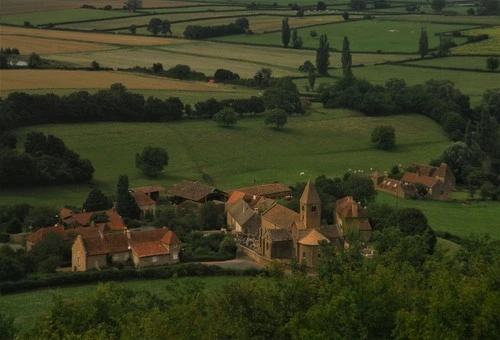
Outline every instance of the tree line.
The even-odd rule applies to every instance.
[[[63,141],[58,137],[51,135],[45,136],[42,132],[32,131],[27,134],[24,146],[24,152],[20,153],[14,150],[16,142],[10,144],[10,147],[4,147],[0,144],[0,187],[4,188],[44,184],[81,183],[89,182],[93,178],[94,169],[91,163],[88,159],[81,159],[77,153],[66,147]]]
[[[238,19],[233,23],[218,25],[207,26],[197,25],[188,25],[183,33],[183,36],[188,39],[202,39],[230,35],[247,33],[249,30],[249,20],[243,17]]]

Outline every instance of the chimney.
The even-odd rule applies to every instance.
[[[99,229],[98,230],[99,234],[102,240],[103,238],[104,240],[104,235],[102,231]]]
[[[352,206],[353,217],[357,217],[358,215],[358,204],[356,203],[355,202]]]
[[[127,239],[130,239],[131,237],[130,229],[129,231],[128,228],[125,232],[127,236]]]

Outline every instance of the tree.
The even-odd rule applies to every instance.
[[[272,82],[270,87],[265,90],[263,94],[262,98],[267,109],[273,109],[278,108],[283,109],[289,114],[295,113],[299,113],[303,112],[300,100],[299,93],[297,86],[289,77],[280,78]]]
[[[100,64],[96,61],[95,60],[91,62],[91,68],[95,70],[99,70],[100,68]]]
[[[10,149],[16,149],[17,139],[13,133],[9,132],[5,132],[2,134],[0,134],[0,146],[2,146],[6,147]]]
[[[137,9],[141,9],[143,5],[142,2],[142,0],[126,0],[124,6],[125,9],[134,11],[134,13]]]
[[[319,46],[316,52],[316,70],[317,68],[319,74],[321,75],[325,75],[328,73],[327,70],[330,63],[329,62],[329,56],[330,58],[329,49],[329,45],[326,34],[321,34],[319,42]]]
[[[319,11],[323,11],[327,9],[327,7],[325,3],[326,2],[321,1],[318,1],[316,6],[316,10]]]
[[[284,19],[283,17],[282,24],[281,39],[284,46],[284,47],[288,47],[290,40],[291,31],[288,22],[288,17],[285,17]]]
[[[135,162],[136,168],[141,169],[146,176],[151,177],[155,177],[163,170],[164,166],[168,165],[168,161],[169,159],[167,151],[165,149],[158,147],[152,147],[148,146],[143,149],[141,154],[137,153],[135,157]]]
[[[428,35],[425,29],[422,27],[421,29],[419,43],[419,47],[418,52],[421,56],[421,58],[425,58],[424,57],[428,52],[429,48]]]
[[[284,127],[287,122],[287,116],[288,116],[285,110],[281,109],[274,109],[266,112],[265,124],[270,124],[275,125],[276,129],[280,129]]]
[[[130,25],[129,29],[131,33],[135,35],[136,34],[137,26],[133,24],[131,25]]]
[[[298,34],[296,29],[295,28],[292,32],[292,46],[294,49],[298,49],[302,48],[303,43],[302,39]]]
[[[33,207],[29,212],[25,219],[25,224],[27,224],[30,230],[36,230],[43,227],[52,226],[60,220],[58,214],[59,212],[57,208],[49,206],[39,206],[37,207]]]
[[[83,209],[89,212],[102,210],[106,210],[112,207],[112,202],[110,198],[105,195],[100,189],[95,188],[90,191],[83,205]]]
[[[366,175],[360,174],[348,174],[348,175],[344,182],[344,188],[346,195],[353,196],[354,200],[361,203],[364,206],[366,206],[374,201],[377,194],[373,183],[370,177]]]
[[[315,82],[316,80],[316,75],[314,71],[310,71],[308,74],[308,81],[311,91],[314,91]]]
[[[431,7],[434,11],[441,11],[446,5],[446,0],[432,0]]]
[[[487,69],[492,71],[498,69],[498,68],[500,64],[499,58],[491,56],[486,59],[486,63]]]
[[[147,27],[147,30],[155,35],[162,31],[162,20],[159,18],[151,18]]]
[[[201,206],[198,212],[197,219],[197,223],[199,228],[205,230],[210,230],[219,229],[221,226],[221,216],[217,209],[216,204],[212,201],[208,201]]]
[[[304,72],[311,73],[309,72],[314,72],[316,68],[315,67],[313,63],[309,60],[307,60],[302,64],[304,65],[299,66],[299,71]]]
[[[138,206],[136,202],[132,196],[129,191],[129,184],[127,175],[120,175],[117,183],[116,202],[116,210],[122,217],[127,218],[135,219],[140,217],[141,211]]]
[[[450,50],[451,48],[456,46],[456,45],[450,37],[446,37],[440,36],[440,43],[438,49],[438,55],[441,56],[447,56],[450,52]]]
[[[171,24],[168,19],[167,21],[166,19],[161,21],[161,33],[165,35],[168,33],[171,35],[172,35],[171,26]]]
[[[225,107],[220,111],[215,114],[212,119],[221,126],[227,127],[231,127],[237,124],[237,116],[235,111],[234,108],[230,107]]]
[[[318,34],[317,33],[315,30],[311,30],[313,31],[310,31],[310,35],[312,38],[316,38]]]
[[[31,68],[40,68],[43,64],[42,58],[38,54],[34,53],[33,53],[29,56],[28,63],[28,67]]]
[[[345,36],[343,42],[343,47],[341,60],[343,72],[343,76],[346,78],[350,78],[353,76],[351,68],[352,66],[352,57],[350,52],[349,43],[347,36]]]
[[[350,5],[351,9],[356,10],[361,10],[365,9],[367,5],[365,0],[351,0],[350,3]]]
[[[249,25],[249,20],[245,17],[243,17],[235,20],[235,24],[240,27],[244,30],[246,31],[248,30],[250,26]]]
[[[349,12],[345,11],[342,13],[342,16],[344,20],[344,21],[348,21],[349,19]]]
[[[393,148],[395,145],[395,129],[391,126],[378,126],[373,129],[371,136],[372,143],[376,144],[377,149],[386,150]]]
[[[262,88],[269,87],[271,82],[272,70],[269,68],[262,68],[261,70],[257,71],[255,75],[254,76],[254,80],[256,83],[256,85]]]

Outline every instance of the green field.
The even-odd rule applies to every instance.
[[[496,239],[500,239],[500,202],[484,201],[475,201],[470,204],[465,204],[463,200],[459,200],[450,202],[445,202],[414,200],[403,200],[391,195],[385,193],[379,192],[377,196],[377,202],[387,203],[393,206],[416,208],[421,209],[427,218],[431,227],[437,231],[449,232],[462,237],[468,236],[472,233],[489,233],[490,236]]]
[[[358,68],[354,68],[353,72],[356,77],[365,79],[377,84],[384,84],[390,77],[403,78],[410,85],[420,84],[430,79],[447,79],[453,81],[455,86],[465,94],[469,95],[473,105],[477,105],[480,101],[485,90],[493,88],[498,88],[500,83],[500,74],[496,73],[486,73],[459,71],[428,69],[391,65],[374,66]],[[342,70],[336,69],[329,71],[330,75],[337,76],[341,76]],[[352,64],[356,63],[354,55]]]
[[[216,12],[234,10],[246,10],[245,5],[239,6],[224,6],[214,5],[212,6],[201,6],[181,7],[159,8],[150,9],[146,8],[141,10],[141,12],[148,12],[152,14],[165,14],[169,13],[188,12]]]
[[[318,26],[298,29],[298,33],[302,38],[304,43],[304,47],[318,48],[318,37],[314,38],[310,37],[310,31],[315,30],[319,35],[326,34],[331,48],[341,50],[344,36],[349,38],[351,51],[356,52],[374,52],[380,50],[384,52],[394,52],[415,53],[418,49],[418,41],[422,24],[402,21],[398,22],[394,21],[376,20],[362,20],[364,21],[346,22],[335,24]],[[216,40],[223,41],[237,42],[249,44],[263,44],[268,45],[281,46],[281,32],[275,33],[256,35],[244,35],[221,37]],[[475,26],[469,25],[435,24],[427,24],[425,25],[429,38],[429,46],[432,48],[437,46],[439,42],[439,38],[434,33],[446,32],[455,30],[472,28]],[[465,42],[465,38],[453,38],[458,43]]]
[[[486,63],[487,57],[479,57],[469,56],[465,57],[457,56],[449,56],[451,57],[439,58],[434,58],[411,62],[405,63],[408,64],[426,66],[448,67],[455,68],[474,69],[487,70]]]
[[[3,23],[18,25],[23,25],[25,21],[29,21],[33,25],[38,25],[51,23],[86,20],[90,20],[128,16],[136,16],[139,14],[128,11],[113,11],[89,9],[79,8],[81,9],[73,9],[57,10],[38,12],[34,12],[19,14],[8,15],[2,16],[0,22]]]
[[[405,21],[410,21],[424,23],[426,26],[430,23],[457,24],[480,25],[478,26],[491,25],[500,25],[500,18],[497,16],[451,16],[422,14],[409,14],[411,15],[383,16],[384,20]]]
[[[33,327],[39,318],[44,314],[49,312],[53,305],[52,294],[57,294],[69,298],[84,298],[96,290],[97,285],[92,284],[52,289],[43,289],[29,292],[0,296],[0,310],[5,313],[15,318],[14,326],[25,329]],[[156,294],[160,297],[168,297],[167,283],[175,281],[182,284],[188,280],[203,282],[206,292],[212,292],[222,288],[225,285],[232,282],[242,282],[249,279],[246,277],[209,277],[201,278],[195,277],[193,278],[163,279],[154,280],[126,281],[118,284],[125,289],[145,290],[151,293]]]
[[[203,175],[212,178],[215,185],[222,189],[230,189],[260,183],[279,181],[290,184],[305,180],[299,175],[302,171],[314,179],[317,175],[340,176],[349,169],[388,169],[395,164],[425,163],[441,154],[449,142],[441,127],[428,118],[418,115],[407,115],[383,117],[366,117],[358,113],[347,110],[329,110],[317,109],[310,116],[290,118],[285,130],[277,131],[265,126],[262,118],[247,118],[240,121],[235,129],[223,129],[208,121],[188,121],[172,123],[111,123],[67,125],[51,125],[14,129],[19,145],[23,145],[25,134],[34,129],[55,135],[63,139],[69,148],[73,149],[83,157],[91,160],[95,168],[93,186],[97,186],[110,194],[114,192],[118,175],[127,173],[132,187],[156,183],[168,187],[184,178],[201,180]],[[23,202],[35,204],[45,203],[60,206],[67,204],[81,205],[89,189],[85,184],[60,187],[48,187],[2,190],[0,204],[11,204]],[[147,179],[134,165],[134,155],[148,145],[165,147],[168,151],[170,159],[168,168],[156,179]],[[374,125],[394,125],[397,132],[397,149],[387,153],[376,149],[371,144],[369,136]]]

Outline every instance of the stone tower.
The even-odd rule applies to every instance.
[[[310,229],[319,228],[321,224],[321,200],[311,180],[309,179],[302,195],[300,199],[300,219],[303,223],[305,229]]]

